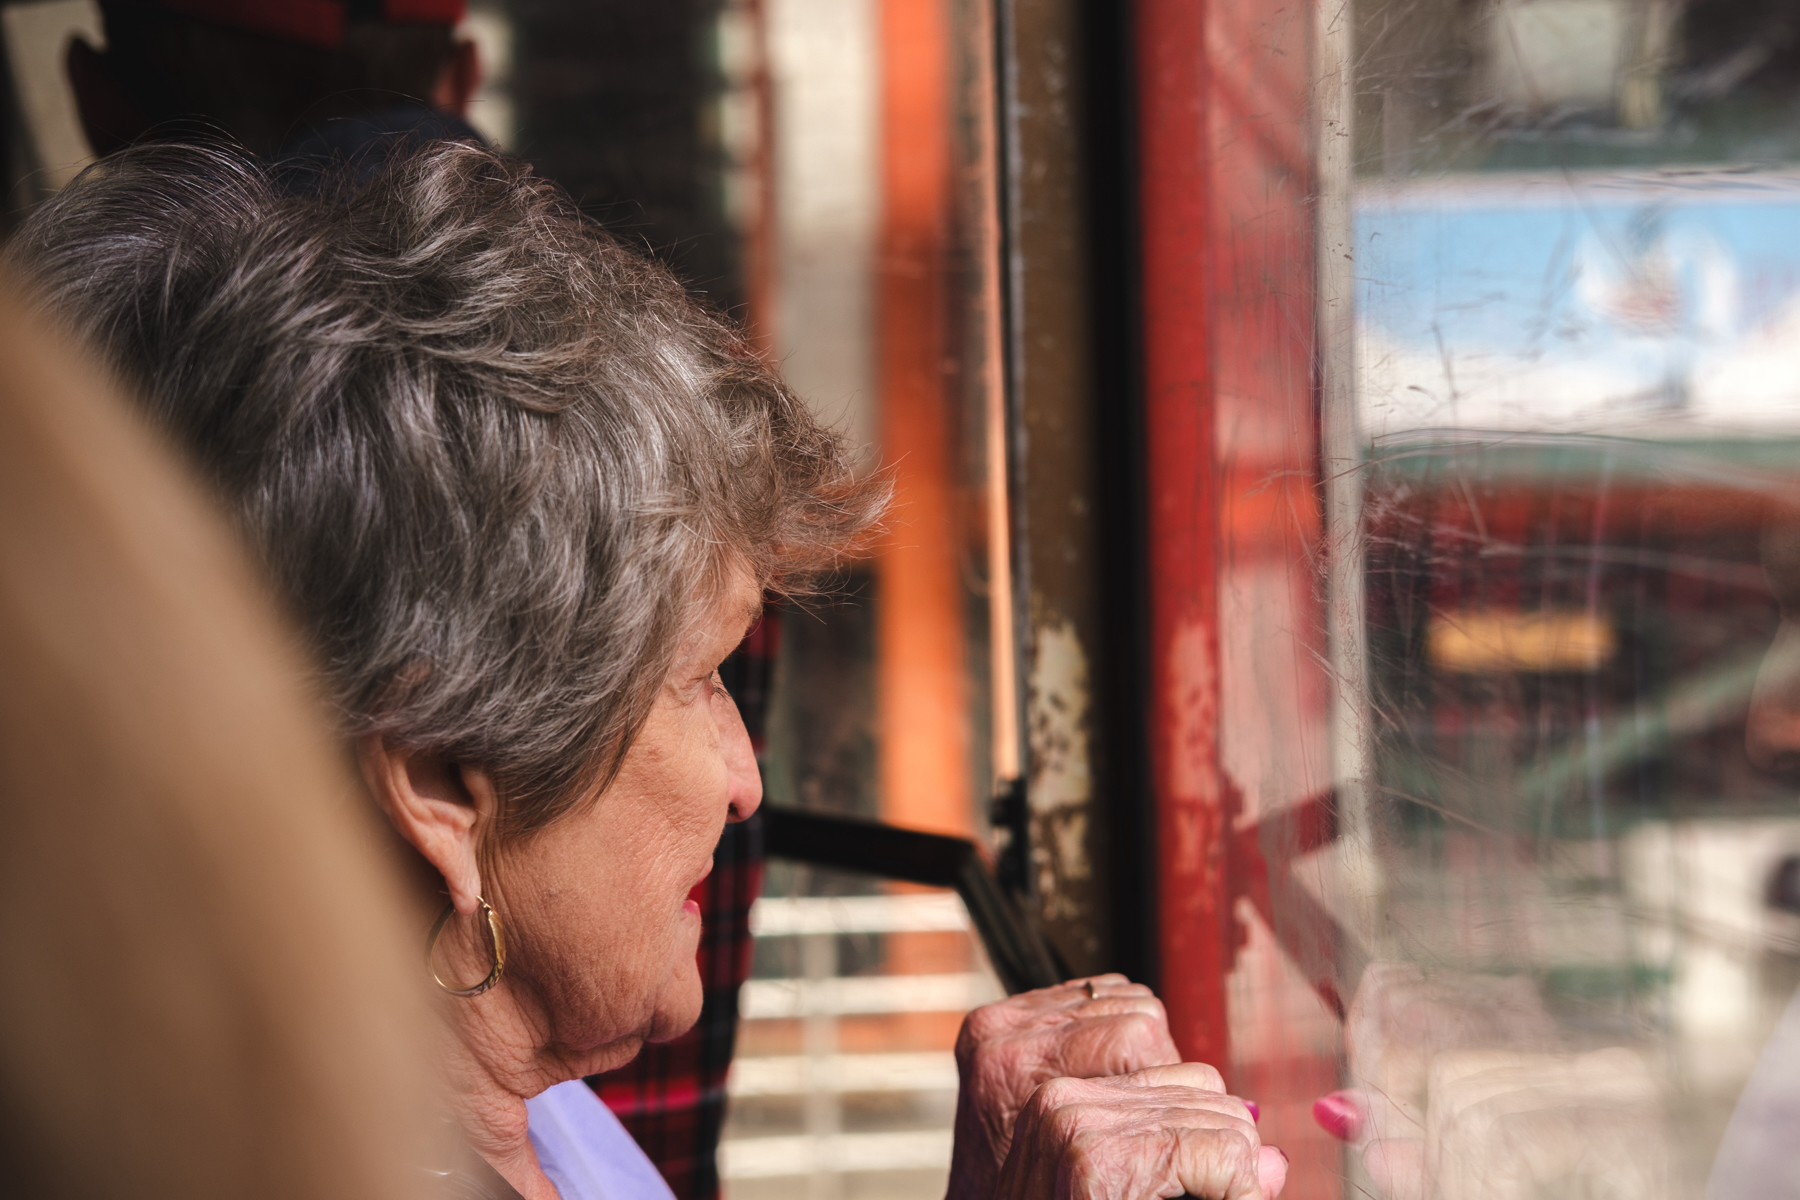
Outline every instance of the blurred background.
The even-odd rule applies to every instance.
[[[762,752],[769,801],[974,838],[1074,972],[1120,969],[1159,985],[1184,1052],[1219,1063],[1296,1163],[1288,1196],[1669,1197],[1699,1194],[1752,1072],[1800,978],[1800,794],[1744,751],[1754,681],[1780,617],[1761,558],[1764,526],[1793,519],[1800,493],[1800,16],[1778,0],[1136,0],[583,0],[475,3],[463,27],[484,64],[470,122],[745,325],[799,393],[895,480],[899,507],[882,547],[829,598],[783,613]],[[950,1051],[962,1012],[1001,993],[955,895],[773,859],[759,905],[720,1170],[728,1196],[923,1197],[943,1194],[956,1078]],[[48,0],[4,6],[6,227],[88,161],[61,64],[70,35],[103,36],[91,2]],[[1402,1187],[1317,1127],[1313,1099],[1344,1085],[1387,1091],[1426,1168]]]

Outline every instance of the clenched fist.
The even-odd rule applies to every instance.
[[[1018,1115],[1041,1085],[1051,1080],[1115,1076],[1180,1062],[1162,1005],[1148,988],[1113,973],[1029,992],[977,1009],[965,1019],[956,1047],[960,1084],[949,1200],[990,1200],[1001,1164],[1006,1160]]]
[[[1262,1146],[1251,1113],[1242,1101],[1223,1092],[1219,1073],[1204,1064],[1177,1064],[1104,1079],[1055,1079],[1037,1088],[1019,1116],[1009,1152],[993,1195],[996,1200],[1149,1200],[1189,1195],[1206,1200],[1275,1200],[1285,1183],[1288,1161],[1278,1149]]]

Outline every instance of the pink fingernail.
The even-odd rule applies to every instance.
[[[1244,1100],[1243,1102],[1251,1115],[1253,1122],[1260,1122],[1260,1107],[1255,1101],[1249,1100]]]
[[[1365,1121],[1365,1114],[1349,1093],[1340,1090],[1315,1100],[1312,1111],[1316,1123],[1335,1138],[1345,1142],[1355,1142],[1362,1133]]]

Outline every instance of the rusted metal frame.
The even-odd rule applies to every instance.
[[[1016,775],[1010,787],[996,788],[989,815],[996,842],[996,869],[1003,886],[1035,911],[1026,780],[1029,763],[1025,640],[1029,627],[1029,565],[1025,552],[1027,528],[1022,480],[1025,451],[1019,380],[1024,341],[1021,325],[1023,274],[1018,265],[1019,240],[1016,204],[1019,168],[1015,114],[1018,100],[1016,39],[1011,0],[993,0],[991,13],[993,193],[996,220],[994,241],[1000,387],[998,454],[989,458],[1004,468],[1003,492],[1010,616],[1008,627],[1013,642],[1011,693],[1016,736]]]
[[[1112,967],[1111,841],[1102,803],[1118,760],[1099,713],[1113,665],[1102,572],[1106,532],[1099,516],[1106,483],[1096,452],[1096,369],[1091,313],[1090,148],[1085,119],[1088,90],[1080,0],[996,0],[1007,334],[1007,372],[1013,477],[1014,578],[1017,595],[1027,784],[1020,824],[1027,844],[1027,894],[1053,943],[1077,971]]]
[[[1114,969],[1154,981],[1154,876],[1144,775],[1141,451],[1135,339],[1135,178],[1131,168],[1129,6],[1100,0],[994,0],[1012,521],[1027,789],[1009,808],[1029,855],[1027,883],[1035,906],[1062,952],[1080,970]]]

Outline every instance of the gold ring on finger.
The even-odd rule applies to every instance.
[[[1097,999],[1097,990],[1092,980],[1086,980],[1084,985],[1090,1000]]]

